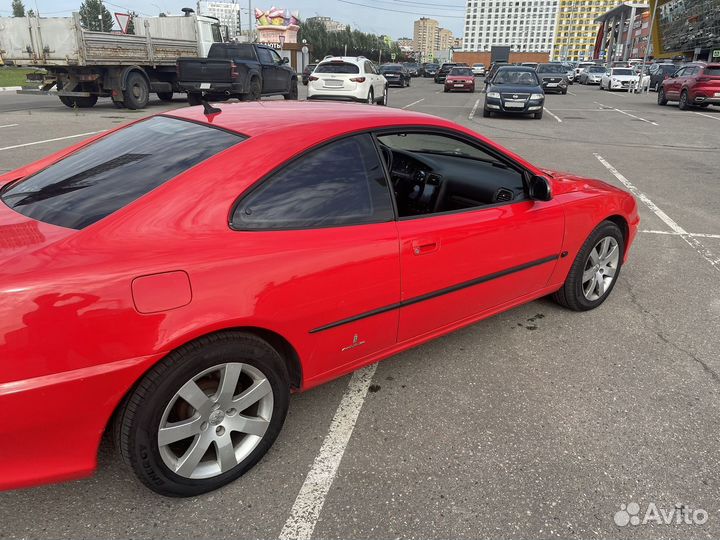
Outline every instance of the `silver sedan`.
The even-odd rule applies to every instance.
[[[578,81],[581,84],[600,84],[603,75],[607,72],[606,68],[599,66],[593,66],[586,68],[580,73]]]

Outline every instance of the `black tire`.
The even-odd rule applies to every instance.
[[[242,95],[241,98],[242,101],[256,101],[261,99],[262,91],[262,85],[260,79],[254,76],[250,81],[248,93]]]
[[[618,225],[610,221],[604,221],[591,232],[579,251],[573,263],[563,286],[553,295],[553,299],[561,305],[575,311],[585,311],[596,308],[607,299],[618,280],[620,275],[625,248],[623,234]],[[590,253],[599,241],[609,236],[617,241],[620,257],[613,280],[604,294],[594,301],[587,299],[583,293],[582,286],[582,278]]]
[[[298,100],[298,84],[296,79],[292,79],[290,83],[290,91],[286,94],[283,95],[284,99],[287,100]]]
[[[171,102],[173,98],[173,92],[157,92],[156,94],[159,99],[164,102]]]
[[[408,87],[411,85],[411,81],[410,77],[407,81],[407,85]]]
[[[663,106],[667,105],[668,101],[663,86],[660,86],[658,92],[657,101],[658,105]]]
[[[382,97],[377,103],[382,106],[386,106],[388,105],[389,95],[389,88],[387,84],[384,88],[383,96]]]
[[[374,93],[372,87],[369,90],[368,95],[366,101],[367,104],[374,104]]]
[[[152,490],[162,495],[174,497],[195,496],[218,488],[240,477],[257,463],[272,445],[280,431],[286,417],[289,399],[289,379],[286,366],[279,353],[265,341],[253,335],[237,331],[226,331],[201,338],[174,351],[150,370],[124,400],[115,419],[113,428],[116,447],[124,462],[132,469],[139,480]],[[193,479],[178,475],[166,465],[161,455],[157,438],[164,411],[180,388],[199,374],[208,369],[228,362],[229,357],[259,370],[269,383],[273,393],[273,408],[268,427],[255,448],[239,463],[229,470],[216,476],[203,479]],[[205,393],[213,394],[214,390],[204,389]]]
[[[126,87],[123,93],[125,106],[129,109],[134,110],[143,109],[148,104],[149,98],[149,84],[145,77],[140,73],[136,71],[129,74],[126,81]]]
[[[680,95],[678,106],[679,109],[685,111],[683,110],[687,110],[690,108],[690,104],[688,102],[688,94],[687,90],[683,90]]]
[[[196,106],[201,104],[202,102],[202,95],[201,93],[189,92],[187,95],[187,100],[189,105],[192,106]]]
[[[568,90],[566,89],[568,88],[564,88],[561,93],[563,94],[561,95],[566,95]]]
[[[490,110],[486,108],[483,108],[483,117],[487,118],[491,117],[492,114]]]
[[[544,110],[540,110],[540,111],[534,113],[534,119],[542,119]]]
[[[126,107],[122,101],[112,101],[113,106],[117,109],[122,109]]]
[[[92,95],[90,96],[79,97],[65,96],[59,96],[60,101],[65,105],[70,108],[91,108],[97,103],[98,99],[98,95]]]

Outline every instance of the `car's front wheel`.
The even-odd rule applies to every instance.
[[[657,101],[658,105],[665,106],[668,102],[666,94],[663,86],[660,86],[658,92]]]
[[[620,272],[624,251],[624,239],[623,234],[618,225],[611,221],[604,221],[591,233],[581,248],[572,265],[563,287],[554,294],[554,298],[559,304],[576,311],[585,311],[597,307],[604,302],[614,287]]]
[[[125,400],[115,420],[115,441],[120,454],[142,482],[151,489],[165,496],[193,496],[216,489],[238,478],[258,462],[274,442],[283,424],[287,411],[289,396],[288,373],[284,362],[276,350],[265,341],[253,335],[235,331],[228,331],[204,337],[175,351],[150,370]]]
[[[687,90],[683,90],[681,93],[679,100],[678,106],[680,110],[685,110],[689,109],[690,105],[689,104],[689,99]]]

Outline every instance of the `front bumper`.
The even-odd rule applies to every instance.
[[[548,82],[542,81],[542,87],[545,92],[549,92],[554,91],[558,92],[567,91],[568,85],[565,81],[557,82]]]
[[[445,80],[444,87],[445,91],[475,91],[475,82],[455,82]]]
[[[532,100],[528,99],[523,101],[521,106],[513,106],[513,104],[521,105],[521,101],[513,101],[502,98],[496,98],[486,97],[485,104],[485,109],[498,112],[502,112],[512,114],[528,114],[537,112],[543,109],[544,99],[538,100]]]
[[[403,77],[400,76],[384,75],[387,81],[388,85],[392,86],[393,85],[403,86],[404,81]]]
[[[241,83],[223,82],[218,82],[206,83],[193,81],[191,82],[179,82],[178,85],[183,91],[190,93],[197,93],[204,92],[210,94],[240,94],[245,92],[245,89]]]

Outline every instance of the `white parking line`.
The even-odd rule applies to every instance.
[[[718,116],[712,116],[704,113],[696,112],[694,110],[695,114],[716,120],[720,120],[720,117]],[[1,125],[0,127],[2,127]]]
[[[377,364],[373,364],[354,373],[330,425],[329,431],[298,494],[290,514],[279,536],[279,540],[310,540],[327,495],[335,477],[371,383]]]
[[[0,125],[0,128],[5,128],[18,126],[20,124],[9,124],[5,125]]]
[[[572,92],[568,90],[567,93],[574,96],[577,96],[577,94]]]
[[[720,239],[720,234],[695,233],[687,233],[687,235],[691,237],[706,238]],[[645,233],[666,235],[679,235],[679,233],[672,231],[648,230],[641,230],[638,232]]]
[[[424,101],[425,98],[422,98],[418,100],[407,105],[402,107],[401,109],[406,109],[414,105],[423,101]]]
[[[107,131],[108,130],[100,130],[98,131],[88,132],[79,134],[62,137],[55,138],[44,140],[21,144],[10,146],[4,147],[0,147],[0,151],[3,151],[17,148],[24,147],[41,144],[68,139],[81,137],[88,136],[100,133]]]
[[[546,107],[544,107],[544,110],[549,114],[555,118],[559,123],[562,123],[562,119],[556,115]]]
[[[641,201],[675,233],[698,252],[714,269],[720,272],[720,257],[716,256],[711,252],[695,237],[687,232],[663,211],[648,197],[637,188],[599,154],[594,153],[595,157],[636,197]]]
[[[607,106],[599,102],[595,101],[594,103],[606,108],[609,109],[613,110],[622,114],[642,121],[653,125],[658,126],[658,123],[643,118],[626,112],[624,111],[613,107]]]
[[[480,102],[480,98],[478,98],[475,103],[468,117],[469,120],[473,120],[475,114]]]

